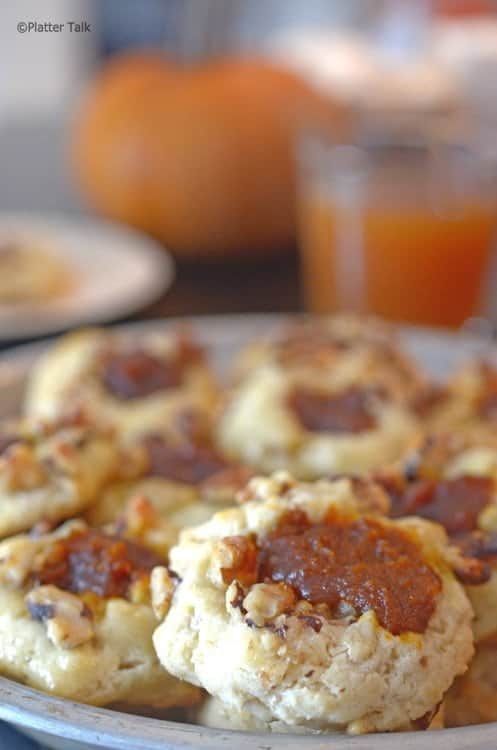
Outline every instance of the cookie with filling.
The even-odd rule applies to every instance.
[[[482,426],[428,434],[410,451],[396,469],[385,472],[379,478],[390,493],[393,517],[415,515],[441,524],[448,533],[457,558],[456,571],[465,588],[475,613],[473,626],[476,641],[481,641],[497,634],[497,438],[491,429]]]
[[[217,514],[205,524],[184,530],[170,553],[170,565],[180,578],[162,623],[153,634],[158,657],[169,672],[198,685],[235,712],[312,730],[357,733],[397,730],[417,722],[426,727],[454,678],[465,671],[473,653],[472,612],[464,590],[452,572],[445,531],[438,525],[414,518],[393,521],[383,516],[389,500],[379,484],[354,478],[301,484],[284,473],[267,479],[253,478],[240,498],[241,506]]]
[[[122,435],[144,434],[154,429],[159,429],[179,412],[189,408],[211,409],[216,401],[217,389],[203,350],[186,329],[158,331],[139,335],[120,334],[100,329],[88,329],[64,336],[44,354],[34,366],[27,387],[25,410],[27,414],[53,417],[69,405],[79,404],[102,420],[114,425]]]
[[[197,689],[171,676],[160,666],[152,645],[152,633],[157,623],[155,611],[161,613],[161,603],[175,585],[177,579],[169,574],[166,558],[130,535],[126,538],[114,531],[93,530],[82,521],[71,521],[47,534],[14,537],[0,544],[0,671],[4,675],[46,692],[85,703],[103,705],[116,702],[165,708],[192,704],[200,696]]]
[[[234,382],[219,419],[217,433],[219,445],[236,459],[265,472],[284,469],[301,478],[310,479],[344,472],[363,473],[396,459],[406,448],[419,426],[420,419],[413,405],[420,392],[429,382],[412,361],[398,348],[393,330],[374,321],[338,317],[316,322],[302,322],[289,327],[270,343],[256,343],[243,354],[235,373]]]
[[[127,456],[123,473],[129,474],[110,485],[85,516],[92,525],[100,525],[114,521],[132,497],[143,496],[149,500],[159,516],[179,529],[184,526],[205,521],[217,510],[234,504],[236,492],[243,487],[252,474],[250,470],[232,461],[214,444],[211,413],[199,410],[190,410],[179,413],[159,431],[144,435],[122,446]]]

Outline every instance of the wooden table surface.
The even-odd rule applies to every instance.
[[[295,312],[302,309],[300,295],[298,265],[296,253],[287,253],[278,258],[256,263],[241,262],[205,263],[177,263],[176,278],[173,285],[159,301],[137,315],[132,319],[192,315],[263,312]]]

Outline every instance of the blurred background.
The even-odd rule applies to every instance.
[[[112,219],[145,232],[175,257],[176,275],[173,285],[136,315],[143,317],[214,313],[350,309],[377,313],[397,320],[456,327],[476,315],[497,323],[493,263],[497,214],[497,2],[490,0],[89,0],[20,0],[0,5],[0,211]],[[11,290],[12,240],[3,238],[11,254],[3,253],[0,215],[0,314],[11,315],[12,337],[2,329],[3,341],[16,338],[15,321],[22,299],[2,298],[2,283]],[[61,32],[38,29],[19,31],[19,23],[65,23]],[[35,247],[37,237],[26,236],[22,241]],[[58,328],[67,327],[61,307]]]

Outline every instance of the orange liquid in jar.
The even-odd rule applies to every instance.
[[[497,204],[489,200],[469,198],[443,204],[436,210],[421,200],[420,204],[400,202],[394,204],[368,202],[361,207],[347,208],[334,204],[331,197],[309,191],[300,199],[300,218],[302,266],[308,306],[314,312],[322,313],[343,310],[374,313],[390,319],[423,324],[457,327],[466,319],[478,313],[487,269],[489,265],[497,220]]]

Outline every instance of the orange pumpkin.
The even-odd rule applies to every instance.
[[[221,60],[194,67],[180,67],[155,55],[132,55],[114,61],[95,81],[79,116],[74,143],[74,162],[79,183],[95,209],[105,215],[135,225],[160,239],[177,254],[193,257],[210,257],[246,254],[262,255],[280,251],[293,243],[296,232],[294,142],[297,131],[305,125],[338,127],[347,118],[333,102],[316,94],[299,77],[259,60],[239,58]]]

